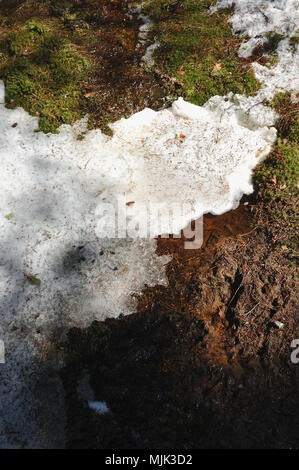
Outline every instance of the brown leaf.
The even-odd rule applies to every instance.
[[[222,67],[220,63],[216,63],[214,66],[213,71],[214,72],[221,70]]]

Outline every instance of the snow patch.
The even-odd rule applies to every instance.
[[[97,414],[102,415],[107,413],[110,411],[106,403],[105,402],[93,401],[89,401],[88,403],[89,407],[97,413]]]
[[[232,16],[229,20],[232,26],[234,34],[247,35],[251,37],[265,36],[267,32],[275,31],[289,37],[293,36],[298,28],[299,18],[299,4],[298,0],[220,0],[215,7],[212,7],[210,11],[212,13],[219,9],[234,7],[234,11]]]
[[[139,29],[139,41],[140,45],[147,45],[149,39],[149,35],[154,25],[154,23],[149,16],[145,15],[143,11],[144,2],[140,3],[133,11],[137,14],[138,19],[143,22]],[[145,53],[142,58],[142,60],[148,67],[152,67],[155,62],[153,57],[155,51],[160,45],[159,41],[156,41],[148,46],[147,47]]]

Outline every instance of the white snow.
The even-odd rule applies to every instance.
[[[297,46],[294,52],[287,39],[280,41],[277,50],[277,64],[273,67],[262,66],[261,64],[255,63],[253,65],[253,69],[257,78],[262,84],[261,89],[257,95],[256,99],[261,101],[265,99],[270,101],[276,93],[282,92],[291,91],[295,101],[296,95],[299,91],[299,48]]]
[[[234,4],[234,11],[229,21],[232,25],[233,33],[247,36],[249,39],[244,40],[240,48],[239,53],[240,57],[250,57],[255,47],[260,44],[264,44],[267,40],[267,33],[274,32],[282,34],[284,37],[280,42],[276,51],[277,59],[277,64],[273,67],[263,66],[257,63],[253,63],[253,69],[257,78],[262,83],[262,87],[256,97],[256,103],[266,100],[271,100],[275,94],[279,92],[292,91],[294,100],[299,90],[299,49],[297,44],[295,50],[289,45],[289,39],[298,33],[299,29],[299,0],[221,0],[209,11],[212,13],[218,9],[230,7]]]
[[[98,414],[102,415],[107,413],[110,411],[106,403],[107,402],[92,401],[88,401],[88,406]]]
[[[138,15],[138,19],[142,21],[142,24],[139,29],[139,45],[147,45],[149,40],[149,35],[154,25],[154,23],[151,18],[143,13],[144,2],[142,2],[132,10]],[[160,45],[159,41],[155,41],[155,42],[147,46],[144,54],[142,60],[148,67],[152,67],[155,63],[154,58],[154,52]]]
[[[298,0],[220,0],[215,7],[211,7],[211,12],[224,8],[231,8],[234,4],[234,12],[230,20],[234,34],[247,35],[253,37],[265,36],[266,33],[274,31],[285,35],[289,37],[293,36],[298,28],[299,18],[299,4]]]

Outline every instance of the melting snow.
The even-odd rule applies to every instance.
[[[234,12],[230,20],[234,34],[245,34],[251,37],[256,37],[265,36],[266,33],[274,31],[290,37],[293,36],[298,28],[299,18],[299,4],[298,0],[220,0],[215,7],[211,8],[211,13],[222,8],[228,8],[234,6]]]
[[[110,411],[106,403],[105,402],[93,401],[88,401],[88,404],[91,409],[92,409],[98,414],[102,415],[107,413]]]

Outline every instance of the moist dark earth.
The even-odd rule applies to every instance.
[[[146,288],[138,298],[138,310],[134,315],[93,323],[88,329],[71,329],[63,344],[53,337],[53,345],[65,364],[61,374],[66,396],[67,426],[67,448],[129,449],[256,448],[299,448],[299,365],[291,362],[291,342],[299,336],[299,321],[296,300],[296,274],[293,255],[288,256],[288,246],[278,250],[278,225],[282,232],[289,230],[285,221],[271,224],[263,186],[256,180],[254,196],[243,200],[239,208],[221,216],[205,215],[204,220],[204,241],[201,249],[184,251],[182,239],[158,239],[157,254],[171,253],[173,257],[167,268],[169,287]],[[141,57],[136,57],[136,27],[125,53],[122,44],[114,38],[119,27],[116,8],[127,3],[118,1],[104,2],[113,28],[98,51],[105,60],[106,77],[96,78],[86,87],[86,93],[96,89],[108,111],[109,119],[115,118],[118,112],[129,114],[147,105],[158,108],[165,104],[167,84],[138,66]],[[107,402],[110,412],[100,416],[90,409],[77,390],[81,377],[88,377],[96,400]],[[5,14],[12,14],[19,2],[3,1],[0,5]],[[282,329],[277,327],[276,321],[283,323]]]
[[[102,448],[106,449],[147,448],[298,448],[299,424],[298,410],[299,378],[299,367],[291,362],[291,341],[298,336],[298,316],[294,297],[295,287],[292,269],[278,260],[264,230],[257,230],[258,220],[250,214],[259,204],[257,195],[246,208],[242,206],[222,216],[204,216],[204,246],[198,250],[184,250],[182,240],[158,240],[158,253],[173,253],[173,260],[167,268],[169,287],[147,288],[139,299],[138,313],[120,319],[94,323],[86,330],[72,329],[64,352],[69,359],[62,375],[67,394],[68,444],[70,448]],[[76,390],[77,382],[83,374],[88,374],[97,400],[108,402],[111,413],[98,417],[80,398]],[[275,324],[277,320],[285,324],[280,331]]]

